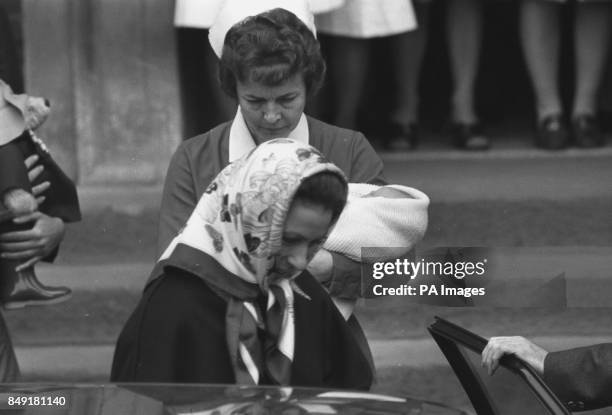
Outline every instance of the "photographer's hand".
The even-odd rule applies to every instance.
[[[48,181],[43,182],[37,185],[32,185],[38,177],[44,170],[44,166],[35,164],[39,161],[39,155],[32,155],[24,160],[28,174],[28,178],[32,187],[32,193],[36,199],[38,204],[39,205],[43,203],[46,197],[42,195],[50,186],[50,182]]]
[[[20,224],[34,222],[33,227],[27,230],[8,232],[0,235],[0,247],[1,257],[5,259],[22,260],[26,261],[20,265],[15,269],[19,271],[33,265],[37,262],[46,257],[60,244],[65,232],[65,223],[59,218],[49,216],[37,211],[33,213],[15,218],[14,222]]]

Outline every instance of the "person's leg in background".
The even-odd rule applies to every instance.
[[[575,40],[576,84],[572,113],[572,122],[574,143],[579,147],[584,148],[602,146],[605,140],[597,119],[599,94],[611,40],[612,30],[612,3],[605,1],[585,1],[575,4]]]
[[[534,92],[537,128],[536,137],[536,146],[547,149],[560,149],[566,147],[569,141],[569,131],[564,117],[559,87],[559,66],[561,33],[560,32],[560,17],[561,5],[554,1],[544,0],[523,0],[519,13],[521,42],[528,72]]]
[[[4,6],[0,4],[0,78],[12,87],[13,91],[19,93],[23,93],[23,75],[18,51],[19,47],[15,38],[10,22],[9,15]]]
[[[220,82],[218,78],[218,65],[219,59],[214,52],[208,41],[201,47],[204,47],[207,83],[210,88],[210,95],[209,99],[214,105],[214,111],[213,125],[211,125],[209,129],[223,122],[231,120],[236,114],[237,108],[237,104],[235,100],[231,98],[221,89]]]
[[[333,87],[334,106],[332,123],[337,126],[355,130],[357,122],[357,114],[369,67],[370,43],[368,39],[329,35],[330,52],[328,58],[329,73]]]
[[[193,28],[177,28],[177,49],[181,102],[183,118],[183,138],[185,139],[207,131],[222,122],[231,119],[235,114],[235,103],[221,91],[217,77],[217,58],[209,44],[207,29]]]
[[[453,137],[457,147],[469,150],[483,150],[489,148],[490,144],[488,137],[484,135],[475,108],[475,85],[478,72],[482,42],[483,16],[483,5],[481,0],[448,0],[446,17],[447,37],[453,85],[453,90],[451,100],[451,120],[453,124]]]
[[[15,353],[5,320],[2,314],[0,312],[0,383],[11,383],[18,382],[20,377],[20,373]]]
[[[420,73],[423,61],[427,38],[430,4],[428,0],[417,0],[413,4],[416,15],[418,26],[415,30],[389,37],[394,67],[393,73],[396,96],[396,104],[390,118],[391,124],[389,147],[393,149],[416,148],[418,144],[419,88]]]
[[[182,138],[185,139],[206,131],[205,127],[206,123],[198,113],[201,109],[206,95],[206,89],[204,84],[201,79],[205,69],[203,48],[197,45],[205,45],[207,30],[203,29],[189,28],[176,28],[178,70],[183,124]]]

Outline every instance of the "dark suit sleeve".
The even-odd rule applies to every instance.
[[[174,154],[170,162],[166,176],[160,209],[160,213],[157,246],[157,255],[161,255],[166,248],[179,231],[185,224],[197,203],[197,196],[190,162],[185,145],[181,145]]]
[[[21,151],[13,142],[0,146],[0,198],[3,198],[5,193],[9,190],[18,188],[30,192],[31,188],[26,168]]]
[[[544,378],[546,382],[557,396],[572,410],[592,409],[612,405],[612,344],[602,344],[593,346],[548,353],[544,363]]]

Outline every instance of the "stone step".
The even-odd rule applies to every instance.
[[[532,149],[501,149],[488,152],[438,151],[402,152],[380,152],[385,166],[386,177],[390,183],[404,184],[424,190],[435,202],[494,200],[517,201],[534,200],[573,200],[577,198],[606,197],[612,196],[609,180],[612,175],[612,146],[599,149],[585,150],[572,149],[559,152],[551,152]],[[147,210],[157,210],[161,201],[162,185],[84,185],[78,189],[83,212],[91,212],[110,208],[115,211],[133,215],[137,215]]]
[[[492,262],[491,277],[505,277],[509,279],[536,278],[545,282],[563,273],[566,277],[569,306],[576,307],[608,307],[612,305],[607,294],[612,293],[612,280],[609,273],[612,268],[612,246],[565,246],[551,247],[491,247],[486,251]],[[121,264],[116,263],[83,265],[75,264],[41,264],[37,269],[38,277],[46,284],[67,286],[78,291],[94,291],[98,292],[118,290],[140,293],[149,277],[152,267],[151,263],[141,262]]]
[[[479,330],[488,335],[498,335],[505,333],[531,335],[537,334],[556,335],[603,335],[612,322],[611,304],[612,282],[608,273],[612,266],[612,247],[573,248],[569,247],[512,249],[511,254],[492,256],[491,261],[495,264],[490,284],[486,285],[489,294],[473,304],[485,306],[486,313],[482,313],[483,308],[453,308],[431,305],[418,305],[412,297],[390,296],[365,300],[358,305],[357,313],[369,339],[417,338],[422,336],[435,314]],[[3,313],[15,345],[20,347],[109,344],[115,341],[121,329],[138,302],[150,269],[147,263],[128,264],[39,266],[38,272],[42,283],[50,285],[65,285],[74,289],[71,300],[53,306],[35,307],[7,311]],[[565,274],[565,290],[555,291],[556,295],[566,295],[568,308],[555,310],[526,308],[519,301],[517,309],[498,308],[527,294],[522,286],[517,287],[510,284],[516,281],[523,283],[525,277],[533,287],[548,287],[551,280],[561,273]]]
[[[432,199],[429,211],[429,225],[422,246],[612,246],[612,194],[606,197],[606,192],[599,188],[601,196],[592,198],[581,197],[559,200],[458,200],[445,202]],[[86,212],[81,222],[68,225],[56,264],[68,264],[153,263],[155,258],[158,212],[148,209],[135,215],[106,208],[99,211]]]

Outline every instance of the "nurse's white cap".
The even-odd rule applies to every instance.
[[[277,8],[281,8],[294,13],[316,36],[316,31],[314,21],[314,17],[311,11],[307,0],[227,0],[222,6],[213,23],[209,31],[209,41],[215,53],[219,58],[221,57],[225,36],[231,27],[249,17]]]

